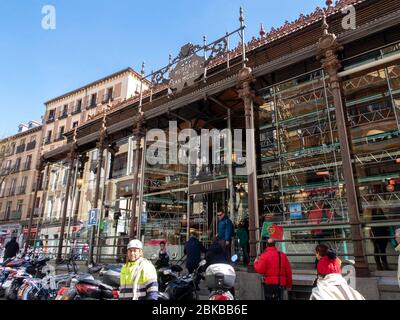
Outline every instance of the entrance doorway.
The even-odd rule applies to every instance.
[[[190,228],[189,232],[195,230],[198,235],[198,239],[207,247],[209,247],[217,233],[217,212],[222,209],[227,213],[228,205],[228,190],[209,193],[202,193],[191,195],[189,223]]]

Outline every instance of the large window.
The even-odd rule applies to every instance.
[[[263,203],[259,213],[276,216],[274,220],[287,224],[304,224],[315,225],[323,223],[340,222],[347,221],[346,209],[343,197],[343,180],[340,165],[340,147],[338,142],[334,109],[329,89],[326,85],[322,71],[317,71],[265,89],[261,92],[264,102],[260,109],[260,123],[261,161],[262,165],[259,177],[259,183]]]

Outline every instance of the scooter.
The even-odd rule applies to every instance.
[[[235,282],[236,278],[236,274],[234,269],[231,265],[227,264],[213,264],[208,267],[205,272],[205,279],[207,286],[210,291],[209,300],[235,300],[233,295],[231,291],[234,287]],[[234,255],[230,260],[234,263],[238,260],[238,256]]]

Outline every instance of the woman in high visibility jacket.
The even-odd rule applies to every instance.
[[[143,244],[138,240],[133,240],[128,243],[127,263],[122,267],[120,277],[120,300],[157,300],[158,296],[158,288],[157,273],[155,268],[152,263],[143,257]]]

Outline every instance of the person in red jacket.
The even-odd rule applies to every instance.
[[[291,266],[286,254],[278,251],[275,245],[276,243],[274,239],[269,239],[267,243],[267,248],[261,256],[254,261],[254,268],[256,272],[264,276],[264,292],[266,300],[286,300],[286,290],[292,288],[292,273]]]

